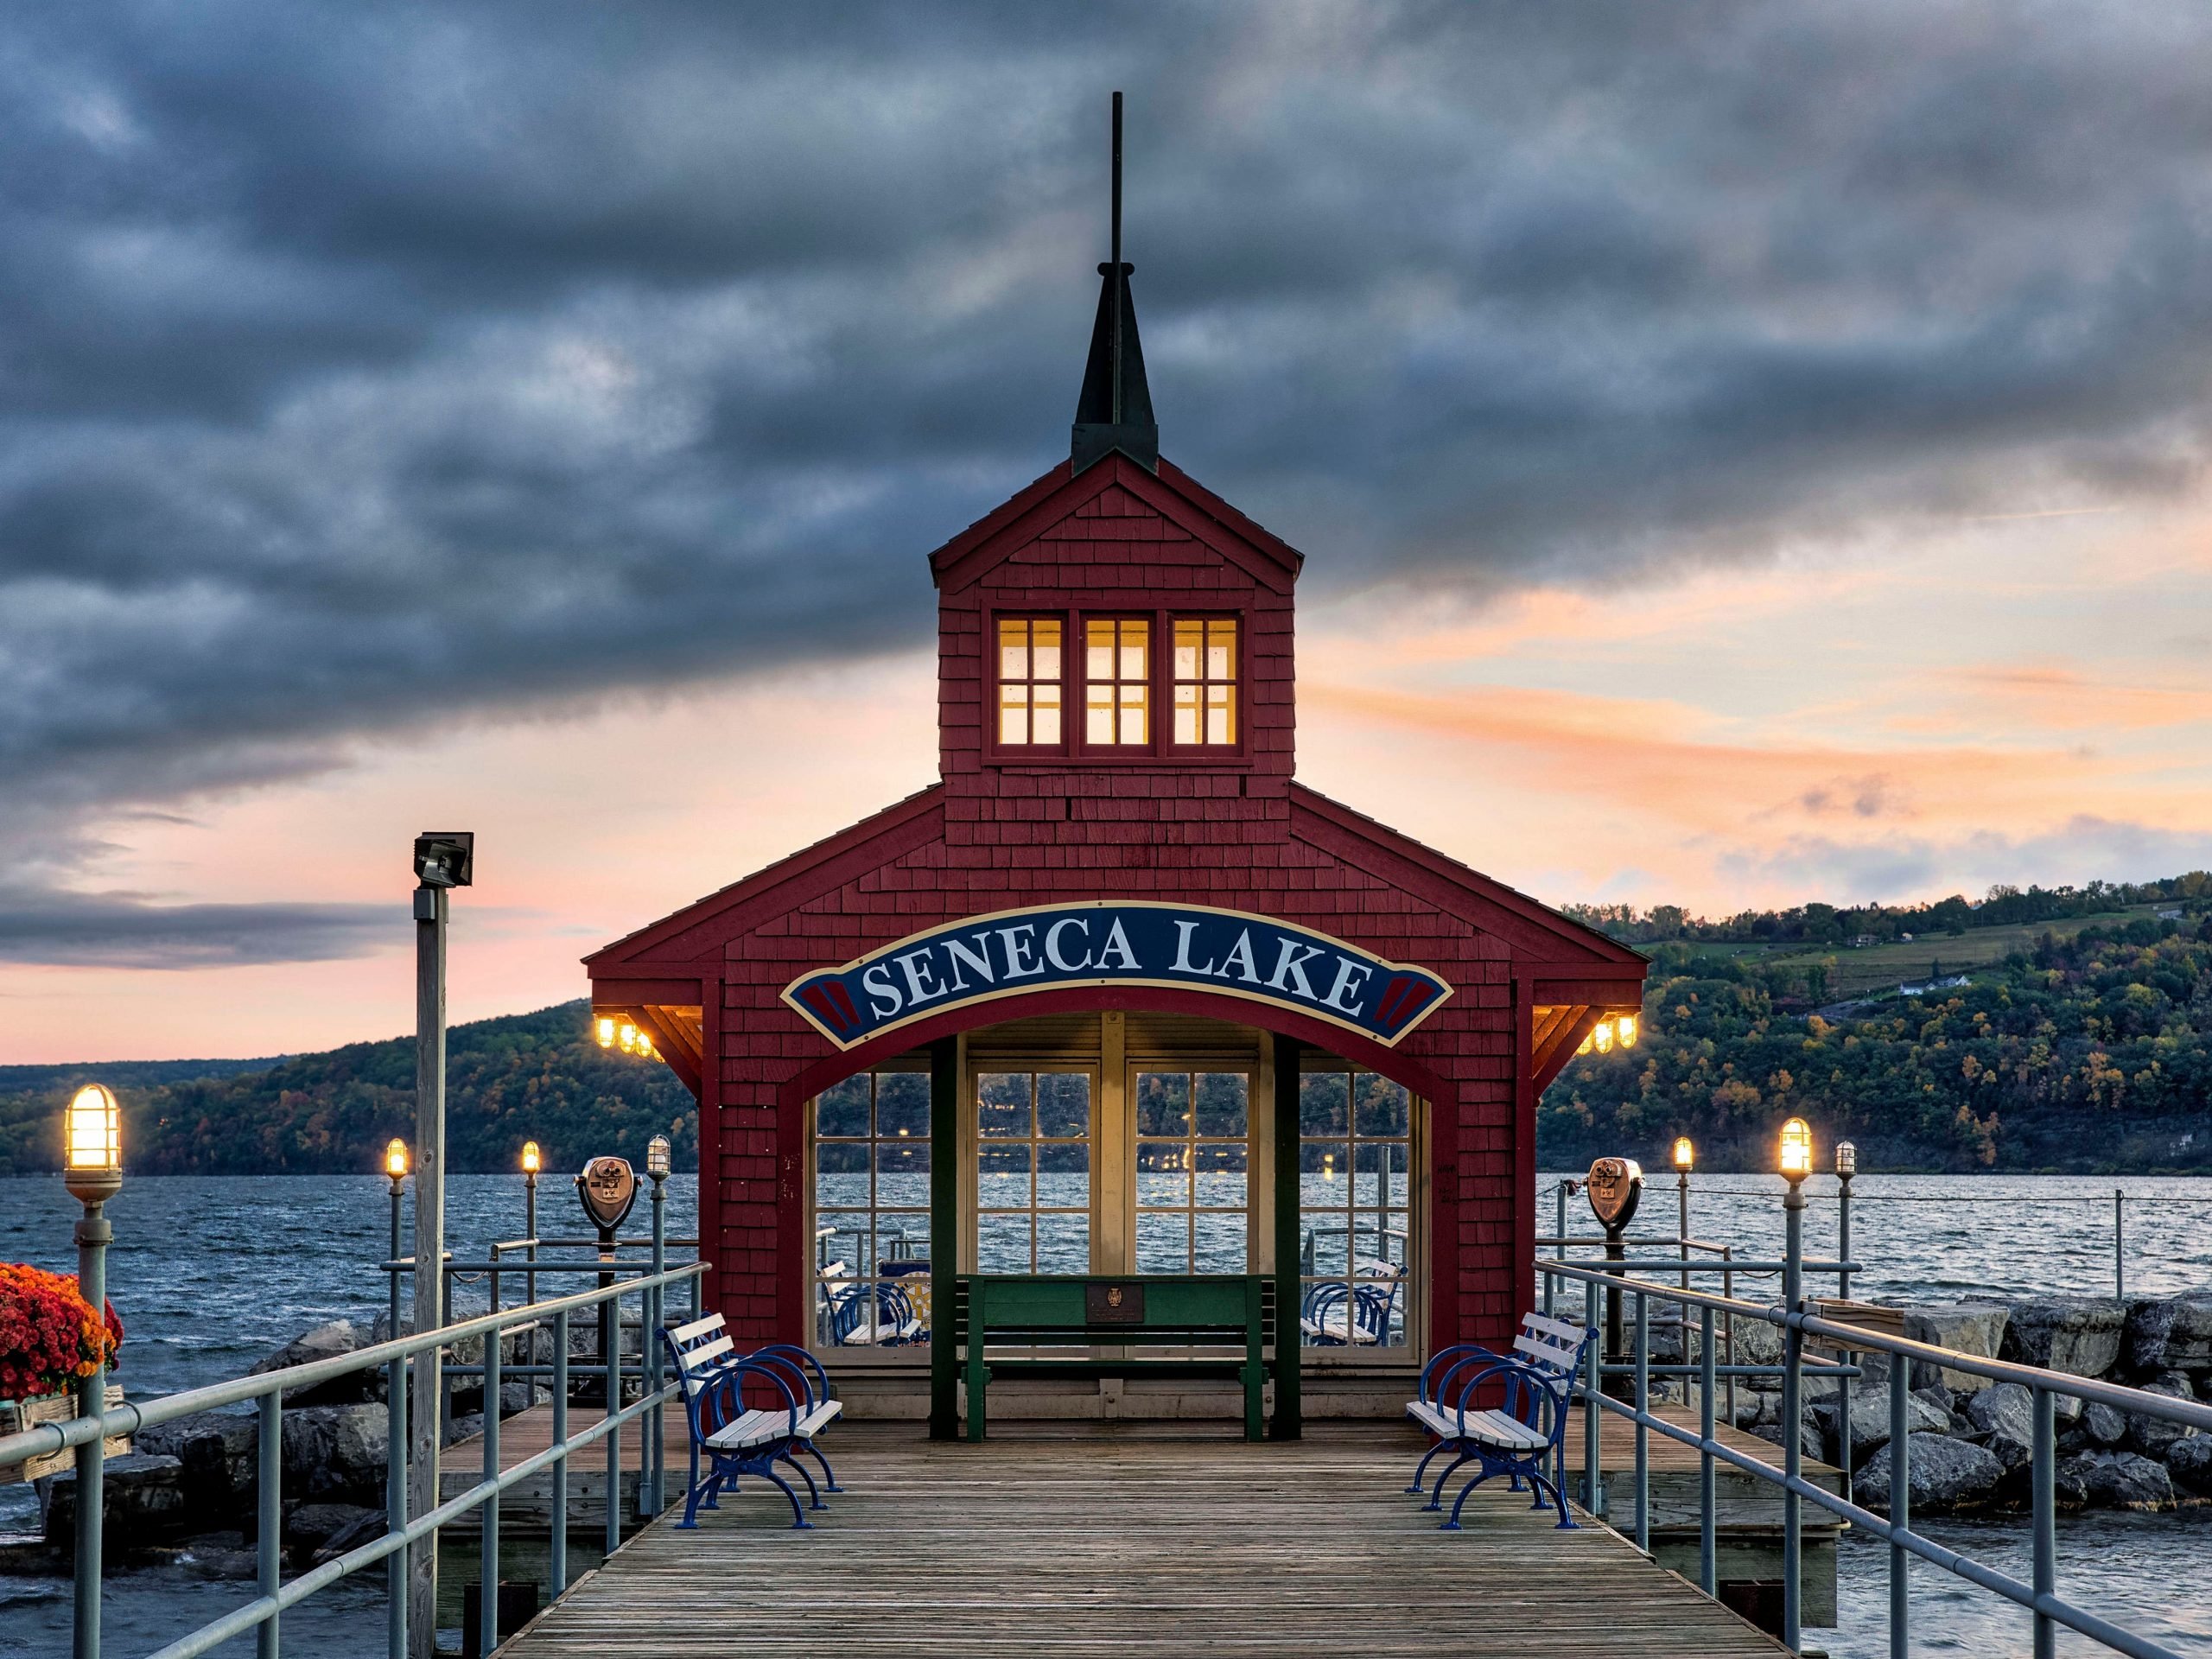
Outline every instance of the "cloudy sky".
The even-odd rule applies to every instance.
[[[579,954],[931,779],[929,549],[1063,456],[1103,250],[1106,96],[1128,92],[1128,244],[1165,452],[1303,550],[1301,775],[1540,897],[1741,905],[1978,893],[1993,880],[2145,877],[2212,863],[2212,512],[2204,480],[2212,351],[2212,15],[2196,4],[1088,6],[236,5],[21,9],[0,55],[0,1060],[264,1053],[401,1031],[411,1021],[407,841],[420,828],[474,827],[480,875],[455,931],[455,1015],[517,1010],[580,993]]]

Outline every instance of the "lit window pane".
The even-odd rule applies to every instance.
[[[1000,661],[1000,677],[1003,682],[1025,680],[1028,675],[1028,623],[1018,620],[1002,620],[999,626]]]
[[[1217,685],[1208,687],[1207,728],[1207,743],[1222,745],[1232,744],[1236,741],[1234,721],[1234,692],[1232,687]]]
[[[1114,678],[1113,669],[1116,640],[1114,622],[1093,620],[1087,626],[1087,677],[1092,681],[1109,683]]]
[[[1125,684],[1120,688],[1121,716],[1120,724],[1120,741],[1126,745],[1142,745],[1146,741],[1147,687]]]
[[[1001,687],[1000,741],[1007,744],[1022,744],[1028,741],[1027,687],[1016,684],[1007,684]]]
[[[1032,676],[1038,681],[1058,681],[1061,676],[1060,661],[1061,624],[1058,620],[1038,620],[1032,625],[1033,652],[1032,662]]]
[[[1039,699],[1033,718],[1033,741],[1039,745],[1057,745],[1061,740],[1061,720],[1057,686],[1048,687],[1040,684],[1037,689]],[[1049,691],[1052,696],[1049,705],[1045,702],[1045,694]]]
[[[1143,681],[1147,676],[1148,625],[1141,621],[1121,624],[1122,640],[1119,677],[1125,681]]]
[[[1199,677],[1198,667],[1204,635],[1204,625],[1197,621],[1179,620],[1173,623],[1173,673],[1178,680],[1197,680]]]
[[[1111,745],[1114,741],[1113,688],[1109,685],[1091,684],[1087,690],[1086,728],[1085,736],[1088,742],[1099,745]]]
[[[1232,621],[1212,621],[1206,625],[1207,647],[1207,678],[1217,682],[1230,682],[1235,678],[1236,622]]]

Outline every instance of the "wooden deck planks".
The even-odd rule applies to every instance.
[[[850,1425],[824,1443],[849,1489],[809,1534],[790,1531],[788,1504],[755,1482],[687,1534],[658,1522],[500,1651],[518,1659],[612,1659],[677,1652],[1071,1659],[1094,1655],[1297,1654],[1421,1656],[1776,1655],[1780,1647],[1594,1522],[1562,1533],[1497,1482],[1469,1503],[1464,1531],[1446,1534],[1402,1491],[1421,1447],[1412,1433],[1252,1445],[1223,1440],[1001,1438],[979,1445],[929,1443],[898,1431]]]

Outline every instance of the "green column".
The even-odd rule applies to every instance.
[[[948,1440],[959,1438],[955,1278],[958,1270],[959,1123],[960,1084],[957,1038],[947,1038],[931,1044],[931,1336],[930,1439]]]
[[[1301,1297],[1300,1236],[1300,1042],[1277,1035],[1274,1041],[1274,1193],[1277,1366],[1275,1408],[1269,1436],[1279,1440],[1302,1437],[1302,1340],[1299,1318]]]

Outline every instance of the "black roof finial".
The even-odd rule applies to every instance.
[[[1072,431],[1072,469],[1078,473],[1117,448],[1149,470],[1158,471],[1159,431],[1151,404],[1128,278],[1135,267],[1122,259],[1122,93],[1115,92],[1112,105],[1110,263],[1097,267],[1103,281],[1091,345]]]

